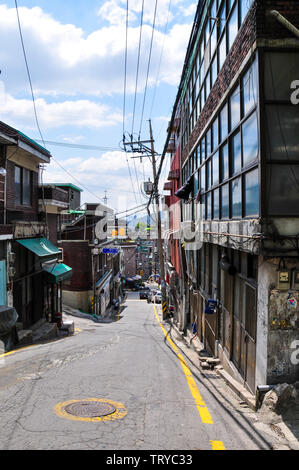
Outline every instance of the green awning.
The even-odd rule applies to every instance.
[[[48,274],[48,279],[50,283],[54,283],[55,284],[61,281],[65,280],[69,280],[72,276],[72,268],[62,263],[57,263],[54,267],[52,266],[43,266],[43,270]]]
[[[17,242],[35,254],[42,259],[47,259],[53,257],[57,257],[61,255],[61,251],[55,246],[46,238],[35,238],[33,239],[22,239],[16,240]]]

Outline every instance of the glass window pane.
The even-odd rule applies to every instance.
[[[213,87],[218,75],[217,64],[217,53],[216,53],[212,62],[211,67],[211,86]]]
[[[258,97],[257,96],[258,91],[257,72],[257,61],[255,61],[243,78],[242,80],[243,100],[243,110],[244,116],[256,105]]]
[[[219,219],[219,189],[218,189],[214,191],[213,198],[213,218],[215,219]]]
[[[238,178],[232,181],[231,186],[232,184],[232,217],[242,217],[242,192],[241,177]]]
[[[197,170],[194,174],[194,198],[197,194],[199,189],[199,178]]]
[[[15,190],[15,204],[21,204],[21,168],[17,166],[15,166],[15,182],[14,186]]]
[[[211,143],[211,129],[209,129],[206,134],[206,156],[208,157],[211,153],[211,148],[212,150]]]
[[[240,0],[241,18],[241,22],[242,24],[250,8],[252,3],[253,3],[253,0]]]
[[[231,158],[232,166],[232,174],[235,174],[241,170],[242,163],[241,160],[241,136],[239,132],[232,137],[231,143],[232,159]]]
[[[203,165],[201,169],[200,186],[201,184],[201,192],[204,192],[206,188],[205,187],[205,180],[206,182],[205,174],[206,168],[205,170],[205,165]]]
[[[221,187],[221,217],[222,219],[227,218],[229,218],[229,186],[230,185],[226,184]]]
[[[204,137],[201,141],[201,155],[202,163],[206,158],[206,152],[205,139]]]
[[[223,30],[225,26],[226,20],[226,15],[225,2],[224,2],[222,7],[218,16],[219,16],[219,37],[220,37]]]
[[[237,86],[231,96],[229,101],[230,105],[230,130],[232,130],[239,124],[241,116],[240,109],[241,109],[240,102],[240,86]]]
[[[219,141],[219,131],[218,118],[216,118],[213,123],[212,126],[212,150],[214,150],[218,147]]]
[[[219,45],[219,71],[220,71],[225,61],[227,53],[226,48],[226,33],[224,33],[223,37]]]
[[[217,151],[213,156],[212,159],[212,181],[213,185],[215,185],[219,183],[219,155]]]
[[[221,142],[227,137],[228,133],[228,105],[226,104],[223,108],[220,114],[220,142]]]
[[[236,4],[229,19],[227,28],[228,34],[228,38],[229,50],[230,50],[235,40],[238,33],[238,6],[236,2]]]
[[[206,166],[206,189],[208,190],[211,186],[211,159],[207,161]]]
[[[217,26],[216,21],[212,20],[211,19],[211,24],[213,29],[211,35],[210,41],[211,45],[211,54],[212,56],[217,45]]]
[[[259,144],[258,133],[258,129],[257,116],[255,111],[252,116],[244,123],[242,127],[243,143],[243,166],[245,166],[252,161],[257,158],[258,154]]]
[[[229,160],[228,143],[221,148],[221,181],[223,181],[229,177]]]
[[[246,174],[244,180],[245,189],[244,187],[245,202],[244,204],[245,206],[245,216],[259,215],[259,182],[258,169],[253,171]]]
[[[266,107],[267,131],[267,156],[269,160],[299,160],[299,141],[298,137],[299,121],[299,107],[292,105],[287,106],[281,105],[270,105]]]
[[[211,208],[212,210],[212,205],[211,192],[209,192],[206,196],[206,217],[207,219],[211,219],[212,213]]]
[[[31,178],[30,171],[25,169],[23,169],[23,204],[30,205],[31,203]]]

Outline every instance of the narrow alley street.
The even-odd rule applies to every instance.
[[[160,305],[149,304],[144,300],[139,300],[139,293],[130,293],[119,316],[111,323],[100,324],[84,319],[75,318],[76,335],[49,343],[31,346],[2,356],[0,374],[1,450],[76,450],[164,450],[269,449],[270,445],[254,425],[254,412],[239,405],[239,401],[216,374],[208,372],[204,374],[189,361],[179,343],[172,342],[168,324],[161,324]],[[66,406],[78,401],[103,400],[117,410],[100,421],[98,418],[80,419],[64,411]]]

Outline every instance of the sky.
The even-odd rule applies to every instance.
[[[155,0],[129,0],[127,39],[127,64],[125,76],[126,12],[127,0],[18,0],[18,8],[24,43],[34,93],[36,109],[41,136],[35,118],[33,104],[18,27],[15,0],[0,2],[0,119],[34,139],[43,140],[53,157],[43,173],[43,183],[71,183],[83,189],[80,202],[103,202],[106,193],[109,205],[117,211],[123,211],[141,205],[147,201],[140,189],[143,181],[152,178],[152,167],[149,158],[132,158],[133,154],[124,152],[121,147],[124,132],[127,139],[133,131],[134,138],[149,139],[149,119],[152,123],[156,150],[159,154],[163,151],[167,130],[180,80],[184,59],[194,18],[197,2],[190,0],[158,0],[157,4],[154,33],[153,27]],[[162,173],[161,183],[167,180],[169,162],[166,158]],[[139,69],[137,74],[139,43],[140,47]],[[101,147],[99,149],[90,149],[83,146]],[[64,145],[54,145],[47,142],[57,142]],[[142,17],[142,33],[140,42],[140,29]],[[141,16],[143,1],[144,9]]]

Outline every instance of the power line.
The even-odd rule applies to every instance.
[[[121,147],[113,147],[95,146],[79,144],[76,144],[53,141],[42,141],[38,139],[35,139],[36,142],[42,142],[45,144],[52,146],[57,146],[82,149],[90,150],[111,151],[121,151],[123,150],[119,148]]]
[[[158,79],[160,75],[160,71],[162,60],[163,54],[164,52],[165,40],[167,32],[169,20],[171,5],[171,0],[169,0],[168,10],[166,23],[164,33],[163,43],[162,46],[161,53],[159,61],[158,70],[156,80],[153,97],[150,113],[150,119],[151,117],[153,108],[156,96],[157,85],[158,83]]]
[[[23,37],[21,24],[19,15],[18,6],[17,0],[15,0],[15,5],[17,16],[18,26],[21,43],[25,62],[28,78],[31,92],[34,111],[35,118],[37,127],[42,141],[45,148],[45,145],[42,133],[40,127],[37,114],[35,99],[32,82],[26,52]]]
[[[136,105],[136,98],[138,86],[139,69],[140,59],[141,44],[142,36],[143,21],[144,7],[144,0],[142,2],[142,7],[140,25],[139,43],[138,50],[137,68],[136,75],[135,89],[134,102],[133,109],[132,128],[132,136],[134,132],[135,113]]]
[[[126,7],[126,25],[125,44],[125,50],[124,69],[124,87],[123,106],[123,136],[125,133],[125,122],[126,102],[126,95],[127,75],[127,63],[128,43],[128,25],[129,5],[129,0],[127,0]]]
[[[140,137],[141,132],[145,103],[147,90],[149,74],[151,59],[152,52],[153,40],[154,35],[156,18],[157,6],[158,0],[156,0],[155,3],[154,17],[153,20],[152,33],[150,47],[148,62],[147,69],[146,81],[144,93],[141,118],[140,124],[139,135]]]

